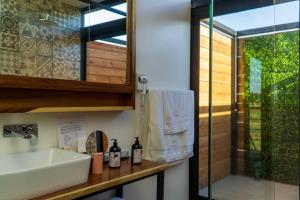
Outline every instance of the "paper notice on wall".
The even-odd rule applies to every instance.
[[[67,117],[65,118],[59,118],[58,121],[57,131],[58,139],[58,144],[59,148],[63,149],[74,150],[72,151],[77,151],[78,147],[78,142],[79,138],[81,140],[86,138],[85,123],[84,119],[81,117]]]

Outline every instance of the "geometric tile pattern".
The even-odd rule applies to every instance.
[[[39,26],[38,24],[38,29],[36,35],[37,38],[46,40],[51,41],[53,40],[53,33],[52,26],[50,25],[45,24],[47,23],[42,23],[40,22]]]
[[[19,58],[18,53],[10,51],[0,50],[0,73],[4,75],[18,75],[19,73]]]
[[[55,4],[59,1],[55,0],[37,0],[41,3],[38,3],[38,8],[41,10],[53,10],[54,6],[54,4]]]
[[[72,63],[73,68],[72,79],[75,80],[80,80],[80,72],[81,74],[80,65],[82,63],[74,61]]]
[[[20,53],[26,54],[30,56],[35,56],[36,54],[36,39],[34,38],[24,36],[20,36]]]
[[[58,79],[71,79],[72,81],[73,73],[73,69],[72,62],[68,60],[58,59],[54,59],[53,62],[53,77],[57,78]]]
[[[63,27],[67,27],[68,25],[68,17],[66,13],[54,10],[53,13],[53,19],[57,22],[59,26]]]
[[[21,53],[20,56],[20,61],[19,74],[23,76],[28,76],[35,77],[36,75],[36,57],[37,56],[24,53]]]
[[[45,40],[38,40],[37,43],[36,47],[37,51],[37,55],[45,56],[50,57],[52,57],[52,52],[53,50],[52,45],[53,43],[49,41]]]
[[[81,37],[80,39],[80,34],[76,32],[72,32],[72,34],[69,41],[68,42],[68,46],[66,52],[66,57],[70,58],[72,60],[80,61],[80,57],[81,47],[80,43]]]
[[[66,47],[67,48],[66,42],[63,40],[54,40],[53,45],[53,58],[56,58],[63,59],[67,58],[65,54],[66,49],[65,51]]]
[[[35,38],[37,37],[38,27],[38,26],[32,23],[34,22],[30,19],[22,19],[24,20],[20,20],[19,27],[19,34],[20,36],[24,36],[28,37]]]
[[[80,15],[79,17],[75,15],[76,16],[69,16],[68,21],[68,27],[72,29],[76,30],[80,29],[81,23]]]
[[[0,18],[0,23],[1,31],[8,31],[12,32],[17,30],[18,22],[18,18],[15,16],[8,14],[2,14]]]
[[[17,51],[19,46],[18,44],[19,40],[18,35],[16,35],[4,32],[0,32],[0,49],[6,50]]]
[[[52,58],[48,57],[41,56],[37,56],[37,60],[36,71],[38,77],[47,78],[53,78],[53,62]]]
[[[10,11],[8,12],[17,13],[18,11],[18,1],[16,0],[0,0],[0,11],[3,12]]]
[[[53,77],[59,79],[78,80],[80,80],[80,62],[77,62],[68,60],[58,59],[54,59],[53,62]]]
[[[20,0],[19,2],[19,6],[21,10],[36,11],[40,10],[39,9],[39,0]]]
[[[0,74],[4,74],[39,77],[78,80],[80,79],[81,42],[80,38],[81,16],[79,8],[68,5],[59,0],[0,0]],[[46,14],[49,14],[51,20],[58,23],[52,24],[40,21],[41,18],[45,18]]]

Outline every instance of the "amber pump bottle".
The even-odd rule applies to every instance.
[[[113,145],[114,146],[112,146],[109,151],[109,167],[114,168],[119,168],[121,164],[121,148],[119,147],[116,139],[112,139],[113,142],[114,140]]]
[[[131,153],[131,163],[135,165],[143,163],[142,162],[142,146],[139,141],[139,138],[137,137],[135,137],[135,142],[132,146]]]

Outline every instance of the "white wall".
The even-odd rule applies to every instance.
[[[147,74],[150,79],[150,87],[157,88],[170,88],[189,89],[189,83],[190,33],[190,0],[136,0],[137,22],[137,72]],[[129,149],[133,140],[132,138],[135,132],[136,118],[134,110],[124,112],[77,113],[76,115],[83,116],[87,124],[87,133],[100,129],[106,132],[110,138],[117,138],[121,147]],[[39,142],[38,146],[33,148],[43,148],[54,147],[57,145],[56,136],[56,118],[62,116],[74,115],[74,114],[63,113],[61,114],[0,114],[0,128],[5,124],[18,123],[38,123],[39,127]],[[188,200],[188,161],[168,170],[165,176],[165,196],[166,200]],[[154,177],[131,184],[125,187],[124,195],[127,200],[143,199],[144,200],[154,200],[156,195],[156,178]],[[28,142],[18,138],[4,139],[0,133],[0,154],[27,151],[32,150]]]
[[[190,41],[190,0],[136,0],[137,4],[137,72],[148,74],[150,81],[150,87],[157,88],[172,88],[189,89]],[[186,162],[169,170],[165,173],[165,200],[188,200],[188,162]],[[156,193],[156,178],[148,178],[150,179],[140,182],[144,184],[136,183],[126,187],[125,194],[125,198],[132,199],[154,200]]]

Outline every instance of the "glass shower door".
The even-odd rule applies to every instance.
[[[200,111],[199,153],[200,157],[200,195],[209,199],[236,200],[299,200],[299,194],[299,1],[293,1],[275,0],[273,4],[263,5],[258,0],[256,5],[248,9],[236,9],[236,12],[221,14],[218,3],[214,4],[216,12],[212,18],[201,21],[200,26]],[[241,1],[241,7],[247,8]]]

